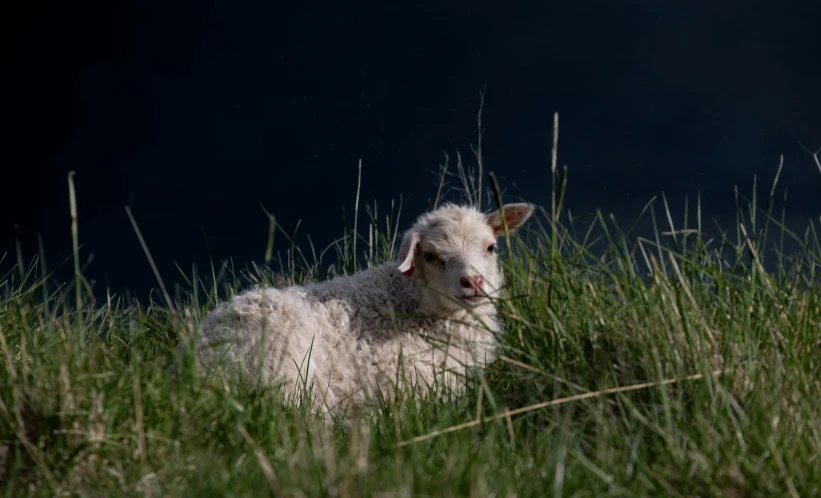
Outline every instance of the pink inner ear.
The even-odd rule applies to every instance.
[[[415,267],[414,262],[411,262],[411,267],[407,270],[401,273],[406,276],[410,276],[413,274]],[[400,249],[400,256],[399,258],[400,262],[404,262],[405,258],[405,254],[404,247]]]
[[[505,213],[506,222],[508,226],[515,225],[519,223],[523,217],[523,213],[519,210],[512,210],[512,209]]]

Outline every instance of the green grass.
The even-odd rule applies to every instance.
[[[562,210],[563,188],[557,206],[543,211],[500,255],[509,283],[509,299],[499,304],[506,328],[504,356],[480,378],[466,379],[467,394],[455,401],[437,397],[421,404],[386,405],[351,425],[337,424],[329,430],[300,406],[284,406],[276,396],[245,385],[198,377],[190,365],[182,365],[176,378],[169,374],[177,341],[195,333],[196,324],[214,303],[251,281],[301,282],[349,272],[391,257],[395,214],[370,211],[370,225],[357,246],[349,235],[333,247],[337,261],[328,273],[327,256],[291,245],[277,255],[266,250],[271,266],[256,266],[243,273],[218,266],[205,278],[190,276],[189,291],[176,293],[172,308],[165,301],[142,306],[116,297],[97,303],[82,281],[48,291],[40,263],[18,266],[0,279],[0,353],[0,494],[5,496],[104,495],[179,496],[653,496],[821,496],[821,301],[815,271],[821,252],[812,223],[803,237],[786,232],[774,212],[776,185],[762,207],[755,196],[737,211],[741,227],[711,241],[701,236],[701,205],[683,226],[671,226],[674,217],[665,200],[647,209],[659,228],[653,240],[631,237],[600,212],[589,231],[577,232],[571,214]],[[506,411],[582,394],[587,395],[506,417]],[[793,254],[774,252],[791,241],[800,249]],[[467,428],[436,433],[475,420],[480,413],[483,420]],[[590,246],[607,248],[593,255]],[[613,389],[645,383],[634,389]]]

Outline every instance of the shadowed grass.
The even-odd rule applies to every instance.
[[[277,273],[268,264],[237,272],[228,264],[213,268],[206,279],[194,271],[172,305],[132,303],[110,293],[103,304],[77,292],[73,306],[68,285],[48,292],[42,262],[15,268],[0,278],[0,491],[5,496],[104,495],[213,496],[396,496],[821,496],[821,335],[821,301],[815,272],[821,253],[813,223],[803,236],[790,233],[773,214],[775,183],[763,209],[754,194],[746,214],[739,204],[735,242],[724,232],[713,240],[702,236],[701,204],[694,219],[676,227],[666,198],[661,218],[651,204],[646,210],[657,222],[654,240],[632,237],[611,219],[598,212],[587,234],[576,235],[570,214],[561,213],[567,171],[561,173],[558,201],[517,238],[510,237],[500,258],[509,284],[508,298],[498,304],[505,324],[503,357],[480,377],[465,379],[467,394],[455,400],[443,394],[423,403],[382,404],[382,408],[329,430],[302,405],[284,403],[279,394],[225,380],[224,376],[199,377],[186,359],[169,375],[178,340],[192,336],[207,309],[249,283],[287,285],[347,273],[393,257],[396,238],[395,205],[381,220],[376,205],[367,208],[368,229],[357,245],[346,231],[343,240],[308,257],[290,240],[284,255],[273,256],[275,221],[272,215],[265,260],[278,263]],[[766,234],[780,233],[776,251],[766,250]],[[776,272],[764,272],[766,254],[776,254]],[[322,262],[327,251],[335,251],[336,263],[326,267]],[[800,250],[789,254],[783,248],[791,240]]]

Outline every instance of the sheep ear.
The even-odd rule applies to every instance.
[[[400,263],[398,270],[407,276],[412,276],[414,269],[414,261],[416,249],[420,238],[418,232],[414,231],[408,231],[403,238],[403,239],[399,254],[399,259]]]
[[[504,205],[501,211],[503,213],[507,226],[510,231],[514,230],[524,224],[534,211],[534,205],[527,203],[516,203]],[[494,231],[494,235],[498,237],[504,234],[504,229],[501,215],[499,210],[486,216],[486,221]]]

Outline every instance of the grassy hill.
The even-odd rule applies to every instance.
[[[443,395],[420,404],[385,405],[353,422],[327,427],[301,407],[286,404],[270,393],[221,378],[199,378],[189,364],[181,364],[176,377],[169,374],[177,341],[196,333],[196,324],[216,302],[252,281],[276,279],[279,285],[321,278],[327,268],[289,248],[279,261],[269,250],[269,264],[238,275],[218,267],[207,277],[191,279],[189,291],[143,305],[113,295],[97,302],[81,280],[52,289],[38,262],[12,268],[0,281],[0,493],[4,496],[426,496],[821,496],[821,303],[816,272],[821,253],[813,225],[803,236],[782,232],[770,198],[739,209],[739,224],[715,239],[701,236],[701,214],[684,227],[672,227],[670,209],[647,208],[659,227],[651,240],[631,237],[601,213],[590,232],[576,233],[560,202],[564,194],[561,181],[556,209],[546,209],[519,237],[500,244],[510,292],[500,307],[506,328],[503,357],[481,377],[465,378],[467,394],[455,400]],[[338,245],[334,273],[346,273],[390,257],[394,230],[375,216],[357,245],[350,236]],[[783,247],[788,239],[802,249],[793,255],[767,249]],[[765,273],[763,257],[774,255],[776,272]],[[590,252],[598,236],[606,251]]]

